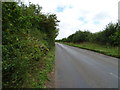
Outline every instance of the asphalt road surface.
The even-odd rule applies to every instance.
[[[118,60],[119,59],[115,58],[101,54],[91,51],[78,48],[69,46],[67,45],[56,43],[56,69],[55,74],[56,88],[118,88],[118,79],[120,79],[118,76]]]

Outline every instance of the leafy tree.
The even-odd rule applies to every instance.
[[[88,31],[80,31],[80,30],[69,36],[68,38],[62,39],[62,41],[67,42],[79,43],[84,42],[91,42],[95,43],[102,44],[106,45],[107,43],[107,45],[118,46],[120,45],[120,26],[118,26],[118,23],[112,24],[114,23],[109,23],[105,28],[104,30],[99,32],[93,33],[92,33]]]

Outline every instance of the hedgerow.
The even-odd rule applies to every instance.
[[[40,68],[43,68],[44,64],[43,58],[47,55],[52,48],[54,48],[54,40],[58,33],[58,29],[56,27],[58,22],[57,18],[55,14],[44,14],[40,11],[43,9],[39,5],[35,5],[30,3],[29,4],[28,6],[22,3],[12,2],[5,2],[3,3],[2,4],[2,34],[3,38],[2,43],[2,75],[3,77],[2,82],[3,88],[11,88],[30,87],[35,87],[28,83],[30,83],[37,81],[37,77],[35,77],[36,74],[35,74],[38,69],[43,70]],[[29,78],[30,79],[32,79],[32,82],[30,82]],[[26,86],[22,84],[25,84],[26,81]]]

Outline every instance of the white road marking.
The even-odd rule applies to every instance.
[[[111,75],[117,78],[120,79],[120,77],[118,78],[118,76],[112,73],[110,73]]]

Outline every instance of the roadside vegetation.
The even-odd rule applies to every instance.
[[[118,49],[119,51],[119,47],[114,47],[107,45],[102,45],[89,42],[85,42],[78,44],[80,43],[65,43],[64,41],[64,45],[65,44],[76,47],[89,50],[101,53],[107,55],[115,57],[120,58],[119,53]]]
[[[109,23],[105,28],[105,29],[99,32],[93,33],[92,33],[88,31],[80,31],[82,30],[75,31],[77,32],[73,34],[66,38],[64,38],[60,40],[56,40],[56,41],[64,43],[70,45],[75,46],[77,47],[86,49],[98,52],[108,55],[120,58],[120,25],[119,27],[118,23],[112,24],[114,23]]]
[[[3,2],[2,5],[2,84],[3,88],[40,88],[44,87],[45,81],[50,79],[46,75],[52,70],[54,62],[55,52],[55,39],[58,34],[58,29],[57,27],[59,22],[55,14],[44,14],[40,11],[43,9],[39,5],[35,5],[30,3],[26,7],[26,5],[22,3],[10,2]]]

